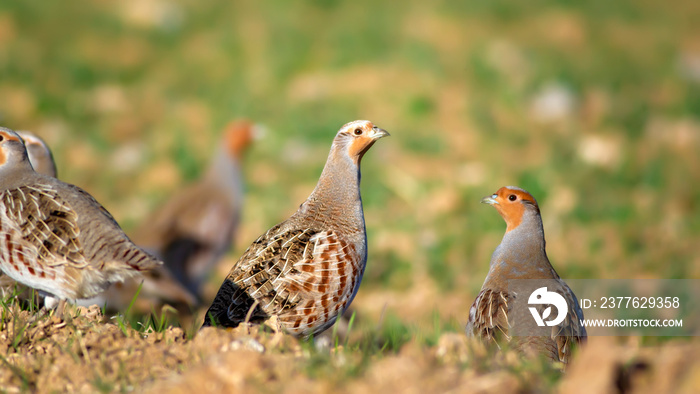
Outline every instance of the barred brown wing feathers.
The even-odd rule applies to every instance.
[[[336,315],[342,311],[352,294],[357,281],[353,273],[358,269],[359,259],[349,253],[355,251],[333,231],[321,231],[308,228],[304,229],[280,230],[282,226],[276,226],[253,243],[236,264],[222,286],[209,312],[221,324],[229,323],[236,325],[244,320],[250,308],[257,302],[256,308],[251,315],[252,322],[278,314],[281,323],[287,330],[295,334],[308,335],[327,324],[332,323]],[[225,306],[226,317],[220,317]]]
[[[205,316],[203,326],[221,325],[227,327],[234,327],[243,322],[249,310],[255,305],[255,310],[250,322],[259,322],[259,318],[263,320],[268,317],[262,310],[258,301],[257,305],[254,300],[249,294],[251,286],[258,286],[269,278],[265,269],[267,261],[273,254],[268,253],[275,247],[267,240],[282,226],[278,224],[254,241],[233,266],[220,288]]]
[[[310,256],[300,259],[294,264],[294,268],[286,278],[286,282],[292,285],[304,285],[300,291],[302,294],[311,293],[310,298],[318,298],[327,297],[331,299],[333,295],[344,296],[349,296],[348,292],[352,292],[353,283],[348,281],[348,277],[354,273],[358,264],[357,258],[348,252],[352,250],[348,243],[341,241],[340,237],[333,231],[323,231],[315,234],[305,246],[308,251],[309,245],[314,244]]]
[[[297,249],[304,252],[292,261],[292,267],[277,279],[275,285],[276,292],[285,303],[278,302],[280,319],[287,330],[298,335],[308,335],[321,331],[334,322],[338,314],[342,312],[352,296],[359,281],[360,259],[353,253],[355,249],[346,242],[334,231],[327,230],[312,233],[304,232],[305,237],[296,237]]]
[[[250,296],[257,300],[263,309],[268,313],[279,314],[287,310],[295,308],[298,302],[298,298],[295,293],[295,288],[289,288],[284,279],[294,270],[293,266],[295,262],[310,257],[307,246],[310,238],[310,230],[298,230],[278,231],[282,227],[277,225],[257,240],[241,258],[228,277]]]
[[[516,321],[509,320],[509,302],[512,306],[512,295],[500,291],[488,289],[481,291],[470,310],[469,321],[467,325],[467,333],[491,341],[499,342],[501,336],[507,341],[514,339],[516,348],[526,352],[540,353],[559,360],[565,363],[569,362],[571,349],[574,343],[580,343],[586,340],[585,328],[580,325],[576,309],[578,304],[572,299],[572,293],[562,280],[562,287],[553,290],[565,297],[570,308],[565,320],[561,324],[552,327],[550,337],[544,336],[522,337],[512,338],[509,331],[513,324],[520,324]],[[541,315],[547,305],[534,305]]]
[[[46,266],[54,266],[68,264],[76,268],[81,268],[87,266],[88,262],[82,252],[81,242],[79,238],[80,232],[77,223],[77,216],[70,206],[61,199],[56,191],[49,186],[42,185],[24,186],[5,191],[2,196],[5,212],[9,220],[15,224],[19,230],[18,234],[22,239],[15,239],[26,248],[35,250],[39,261]]]
[[[509,333],[510,323],[508,318],[509,306],[509,302],[512,297],[506,292],[487,289],[480,292],[470,310],[469,321],[467,329],[472,335],[489,340],[495,340],[501,336],[505,336],[506,340],[510,339]]]
[[[582,312],[575,296],[567,284],[561,281],[561,287],[555,290],[558,293],[564,297],[569,307],[565,319],[561,324],[552,327],[552,334],[551,338],[555,341],[559,360],[565,363],[569,361],[572,347],[576,344],[586,343],[587,337],[587,333],[584,326],[583,327],[579,319],[583,317]]]
[[[77,186],[61,183],[60,187],[63,198],[55,197],[54,201],[61,203],[67,208],[65,220],[69,218],[77,232],[79,243],[76,244],[80,252],[93,268],[106,271],[116,275],[112,280],[121,280],[135,275],[135,271],[142,271],[154,268],[162,264],[161,262],[132,243],[109,212],[89,194]]]

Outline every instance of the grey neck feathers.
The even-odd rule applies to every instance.
[[[243,186],[242,181],[242,177],[239,165],[238,158],[233,157],[230,153],[226,152],[224,146],[219,146],[209,167],[204,176],[205,181],[213,184],[225,191],[228,195],[236,201],[240,201],[242,197]]]
[[[535,209],[527,207],[525,211],[521,222],[519,226],[505,234],[501,243],[493,254],[491,264],[504,261],[518,262],[519,261],[538,261],[543,258],[546,259],[544,231],[540,215],[538,215]]]
[[[0,166],[0,175],[3,179],[3,183],[8,186],[15,186],[13,180],[17,179],[20,180],[24,178],[26,173],[34,173],[33,167],[31,165],[26,150],[13,146],[6,146],[1,149],[5,149],[4,155],[5,153],[6,162]]]
[[[360,195],[360,167],[344,152],[345,146],[333,144],[325,166],[316,187],[309,197],[300,208],[299,214],[311,214],[317,219],[328,223],[334,222],[341,226],[348,226],[359,231],[361,224],[364,231],[363,221],[362,203]]]

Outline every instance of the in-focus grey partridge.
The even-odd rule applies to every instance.
[[[162,263],[133,244],[108,212],[91,196],[80,188],[60,181],[55,178],[35,172],[30,163],[25,145],[18,134],[8,128],[0,128],[0,268],[8,276],[20,283],[36,289],[59,301],[90,298],[100,293],[111,284],[136,275],[141,271],[156,267]]]
[[[257,126],[244,119],[230,123],[227,127],[208,170],[200,180],[177,192],[138,229],[134,238],[136,243],[161,257],[169,271],[186,287],[189,292],[202,299],[201,286],[216,264],[231,246],[240,219],[243,197],[242,175],[240,168],[240,161],[245,150],[251,143]]]
[[[35,171],[42,174],[54,177],[57,175],[56,167],[52,153],[46,143],[40,138],[31,132],[25,131],[16,131],[22,138],[25,144],[30,162]],[[0,273],[0,291],[3,295],[8,293],[16,286],[17,282],[13,280],[8,276]]]
[[[510,186],[501,188],[493,195],[486,197],[481,201],[495,207],[507,224],[506,232],[501,243],[493,253],[489,271],[480,292],[470,309],[466,330],[468,335],[479,337],[488,341],[494,341],[498,337],[502,337],[518,350],[524,353],[542,355],[554,361],[568,362],[573,344],[586,341],[586,330],[580,323],[583,313],[573,292],[559,276],[550,263],[546,254],[544,232],[538,204],[531,194],[520,188]],[[512,336],[511,329],[516,325],[524,325],[524,321],[517,321],[513,307],[517,295],[509,286],[509,281],[516,279],[552,279],[557,288],[548,290],[561,294],[566,300],[569,309],[565,320],[560,324],[553,327],[549,336]],[[527,313],[518,313],[519,318],[533,318]]]
[[[308,337],[321,332],[333,325],[338,316],[350,305],[358,289],[364,272],[367,256],[365,225],[360,190],[360,162],[363,156],[377,140],[390,134],[365,120],[357,120],[344,125],[334,138],[327,161],[316,187],[308,198],[291,217],[267,231],[249,247],[235,264],[225,279],[205,317],[204,326],[237,327],[241,322],[260,323],[273,316],[277,317],[277,326],[296,337]]]
[[[164,266],[160,265],[148,271],[142,272],[143,276],[132,277],[122,282],[118,282],[94,298],[78,301],[82,305],[90,305],[95,304],[106,307],[111,310],[124,310],[130,305],[137,290],[141,286],[138,302],[132,308],[147,313],[164,303],[192,307],[196,306],[196,298],[178,282]],[[36,172],[56,178],[57,174],[56,167],[51,150],[43,140],[32,132],[20,130],[16,132],[24,141],[30,162]],[[16,282],[4,274],[0,274],[0,288],[6,292],[15,286]]]

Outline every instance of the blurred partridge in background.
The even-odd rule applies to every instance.
[[[110,214],[90,195],[76,186],[64,183],[55,178],[35,172],[31,166],[25,146],[18,134],[9,129],[0,127],[0,267],[5,274],[20,283],[36,289],[50,297],[45,304],[50,307],[51,301],[84,299],[96,296],[111,284],[137,275],[142,271],[157,267],[161,262],[134,245],[124,233]]]
[[[255,241],[235,264],[227,276],[205,317],[204,326],[215,326],[235,327],[242,322],[261,323],[273,316],[277,318],[278,327],[297,337],[305,337],[322,332],[333,324],[337,318],[351,303],[359,287],[365,267],[367,256],[366,234],[360,190],[360,162],[363,156],[378,139],[387,136],[387,132],[363,119],[345,124],[334,138],[328,158],[317,185],[309,197],[290,218],[273,227]]]
[[[240,167],[240,161],[243,154],[252,141],[257,127],[246,120],[239,120],[228,124],[208,169],[198,181],[177,192],[139,227],[134,238],[136,243],[159,256],[164,262],[165,266],[172,274],[198,302],[202,300],[202,285],[217,263],[230,248],[240,219],[243,199],[243,182]]]
[[[496,341],[502,337],[520,351],[527,354],[542,355],[554,361],[569,362],[572,345],[586,340],[586,330],[579,322],[583,315],[575,295],[550,264],[546,254],[544,232],[539,208],[535,199],[525,190],[510,186],[502,188],[492,195],[481,200],[495,207],[507,224],[506,232],[501,243],[493,253],[488,274],[480,291],[469,312],[469,318],[466,329],[468,335],[478,337],[488,341]],[[519,322],[513,319],[512,305],[516,295],[509,291],[508,282],[512,279],[556,279],[560,286],[553,290],[565,297],[569,308],[566,319],[559,326],[553,326],[551,336],[524,336],[512,337],[508,329]]]

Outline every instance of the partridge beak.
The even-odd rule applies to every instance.
[[[379,139],[383,137],[390,136],[390,135],[386,130],[379,128],[375,126],[372,130],[371,139],[375,140]]]
[[[497,205],[499,204],[496,199],[497,195],[495,194],[490,196],[484,197],[481,201],[481,203],[483,203],[491,205]]]

